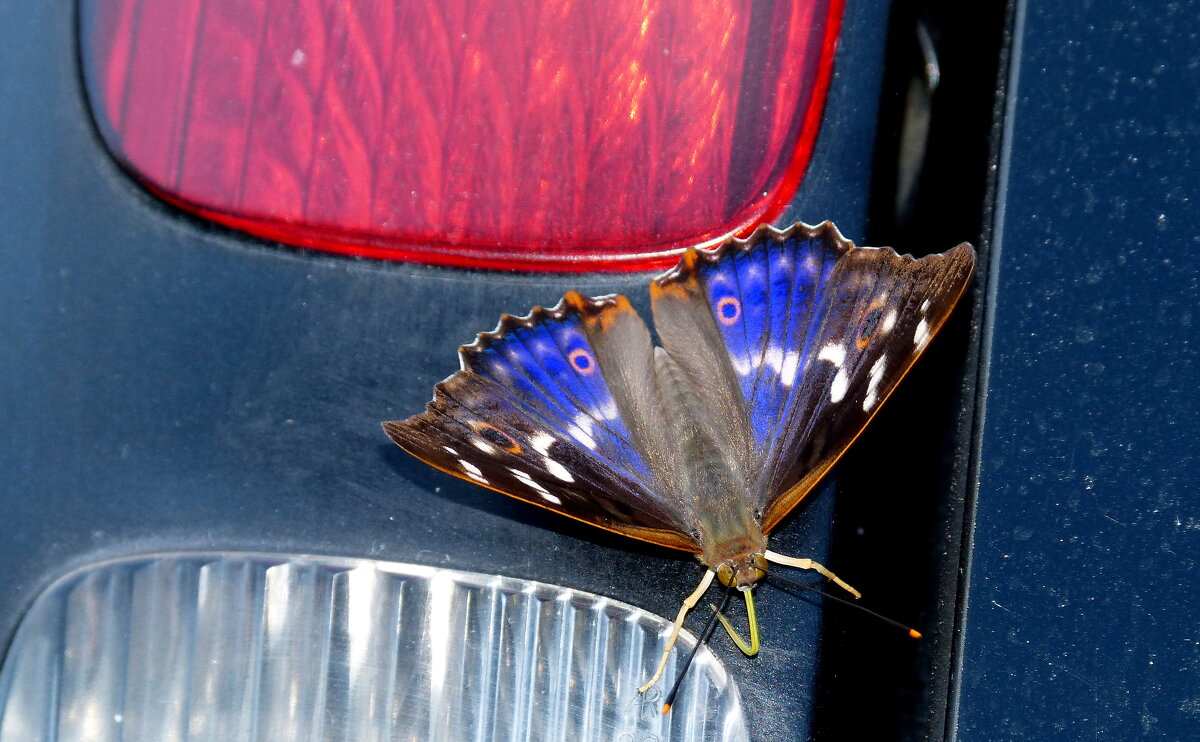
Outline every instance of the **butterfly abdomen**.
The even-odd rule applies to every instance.
[[[755,519],[751,504],[756,500],[748,494],[747,473],[726,433],[717,426],[701,404],[687,376],[663,348],[655,348],[655,373],[662,401],[668,437],[677,448],[678,473],[674,482],[679,496],[688,499],[695,514],[699,541],[703,550],[702,559],[716,558],[715,566],[734,557],[719,545],[735,542],[765,548],[765,539]]]

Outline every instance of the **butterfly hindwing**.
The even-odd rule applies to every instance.
[[[751,443],[745,468],[758,478],[753,487],[765,532],[796,504],[861,431],[940,326],[965,287],[973,266],[973,251],[964,244],[943,255],[916,260],[888,249],[856,248],[827,223],[814,228],[799,224],[783,233],[764,228],[746,241],[733,241],[711,252],[689,251],[679,266],[651,284],[656,326],[673,358],[694,369],[693,380],[713,379],[740,393],[730,407],[742,406]],[[697,347],[696,338],[718,336],[720,354],[709,347]],[[686,329],[679,317],[692,318]]]
[[[703,286],[715,322],[721,331],[732,366],[737,374],[756,441],[770,441],[797,382],[803,353],[812,331],[823,319],[822,293],[842,253],[835,242],[799,233],[783,241],[764,240],[752,250],[727,250],[724,259],[696,261],[696,281]]]
[[[460,349],[462,367],[493,381],[561,427],[583,445],[621,463],[636,477],[645,478],[649,471],[637,450],[631,445],[630,434],[620,416],[586,332],[587,299],[573,293],[552,310],[534,310],[528,320],[505,316],[495,332],[482,334],[478,342]]]
[[[698,551],[687,504],[674,497],[669,475],[675,465],[655,426],[662,417],[653,380],[653,351],[647,329],[623,296],[588,299],[572,292],[555,309],[536,309],[526,318],[503,317],[497,331],[481,334],[477,342],[459,350],[463,369],[436,387],[435,397],[424,413],[404,421],[384,423],[394,442],[420,459],[452,475],[607,529],[670,547]]]

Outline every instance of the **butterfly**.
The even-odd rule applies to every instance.
[[[678,265],[650,282],[653,324],[663,345],[654,346],[648,328],[624,295],[588,298],[572,290],[553,309],[535,308],[526,317],[502,316],[496,329],[459,348],[461,370],[435,386],[435,397],[424,412],[406,420],[382,423],[387,435],[405,451],[444,472],[612,532],[695,554],[707,569],[697,589],[684,600],[657,670],[642,692],[657,682],[686,615],[716,579],[743,592],[751,622],[748,644],[722,621],[743,652],[754,654],[759,647],[751,590],[766,574],[768,561],[815,570],[858,596],[857,592],[820,564],[768,551],[767,534],[800,502],[860,434],[945,321],[973,275],[974,251],[968,243],[918,260],[888,248],[856,247],[827,222],[817,226],[798,224],[783,231],[763,226],[745,240],[732,239],[711,250],[687,249]]]

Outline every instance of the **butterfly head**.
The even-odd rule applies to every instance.
[[[764,578],[767,572],[767,561],[764,555],[760,553],[748,553],[738,555],[723,563],[716,570],[717,577],[723,585],[746,589],[752,587]]]

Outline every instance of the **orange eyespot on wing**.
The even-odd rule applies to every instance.
[[[587,350],[583,348],[576,348],[568,353],[568,359],[572,367],[581,374],[588,375],[593,374],[596,369],[596,361],[592,354]]]
[[[856,348],[861,351],[865,349],[879,327],[886,307],[886,301],[881,298],[873,301],[864,314],[860,330],[855,339]]]
[[[486,443],[517,455],[521,454],[523,449],[518,442],[505,433],[494,426],[481,421],[475,421],[467,423],[479,436]],[[475,445],[480,448],[478,440]]]
[[[716,313],[718,321],[722,324],[727,326],[731,326],[737,323],[741,315],[741,303],[737,298],[730,296],[726,296],[719,300],[716,307]]]

